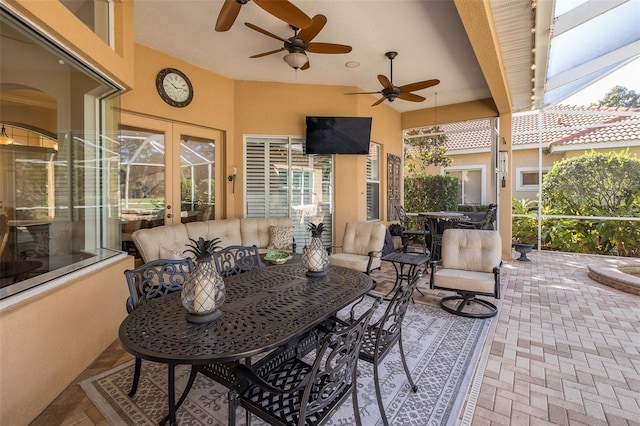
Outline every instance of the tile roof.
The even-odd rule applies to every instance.
[[[571,146],[596,143],[640,141],[640,108],[619,108],[588,106],[557,105],[543,111],[543,126],[542,137],[544,146]],[[439,125],[447,136],[448,140],[446,144],[447,151],[469,150],[476,149],[489,149],[491,142],[490,119],[481,119]],[[536,111],[513,115],[512,143],[514,147],[538,144],[538,123],[540,115]],[[632,112],[636,115],[620,115],[625,112]]]

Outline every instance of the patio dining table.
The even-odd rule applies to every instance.
[[[337,312],[369,291],[373,286],[372,278],[363,273],[343,267],[329,266],[327,274],[322,277],[307,277],[304,264],[284,264],[246,272],[225,279],[226,301],[221,307],[222,317],[212,323],[196,324],[187,321],[187,311],[182,306],[179,292],[152,300],[129,314],[120,326],[119,337],[124,349],[141,359],[168,364],[168,419],[171,425],[176,425],[176,411],[190,389],[188,385],[177,404],[175,400],[175,366],[183,364],[198,366],[198,371],[220,382],[234,391],[241,386],[232,369],[220,369],[216,367],[231,362],[241,362],[255,355],[269,351],[288,343],[295,344],[305,334]]]
[[[440,259],[441,244],[442,240],[442,234],[444,230],[453,227],[457,221],[464,220],[467,218],[464,213],[457,212],[441,211],[437,212],[419,212],[418,216],[426,219],[431,237],[431,260],[436,260]]]

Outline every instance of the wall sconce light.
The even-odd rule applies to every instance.
[[[8,136],[6,132],[4,124],[3,124],[1,129],[0,136],[0,145],[8,145],[12,144],[16,140],[13,138]]]
[[[232,182],[232,193],[235,193],[235,184],[237,173],[237,169],[234,165],[232,168],[231,174],[228,177],[228,181],[231,182]]]

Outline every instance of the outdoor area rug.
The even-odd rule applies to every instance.
[[[400,358],[398,347],[394,348],[384,361],[380,369],[381,386],[387,417],[391,425],[438,425],[457,424],[491,320],[473,319],[452,315],[435,306],[420,303],[410,304],[403,325],[403,340],[408,364],[418,389],[418,393],[411,392]],[[143,361],[139,387],[133,400],[128,397],[133,375],[133,360],[80,383],[83,389],[109,422],[114,425],[155,425],[167,414],[167,370],[165,365]],[[227,389],[203,375],[199,375],[187,399],[177,411],[177,419],[180,425],[227,425]],[[371,363],[358,362],[358,397],[363,425],[370,426],[382,424],[377,404]],[[344,426],[354,424],[352,404],[350,397],[327,424]],[[184,387],[191,369],[187,365],[176,368],[176,398]],[[243,426],[245,418],[244,409],[238,409],[237,423]],[[262,425],[261,421],[254,417],[251,424]]]

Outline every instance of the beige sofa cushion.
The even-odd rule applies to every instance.
[[[367,256],[370,251],[382,251],[386,233],[386,227],[382,224],[378,222],[347,222],[343,239],[342,252]]]
[[[495,279],[493,273],[470,271],[451,269],[440,269],[435,272],[433,281],[435,286],[455,290],[464,290],[487,293],[495,293]]]
[[[240,232],[241,226],[241,220],[237,218],[231,218],[229,219],[224,219],[201,221],[191,222],[186,224],[187,233],[189,238],[196,240],[201,237],[208,241],[218,237],[220,241],[219,247],[222,248],[232,245],[243,245]]]
[[[148,262],[162,258],[160,252],[161,247],[174,251],[178,251],[181,246],[183,250],[187,249],[186,244],[190,242],[185,225],[181,223],[173,225],[165,225],[148,229],[143,229],[133,232],[132,238],[144,262]]]
[[[344,267],[362,272],[367,272],[367,268],[369,260],[369,256],[358,255],[347,253],[335,253],[330,256],[330,265]],[[380,268],[381,264],[380,257],[374,257],[370,268],[371,270]]]
[[[256,245],[261,253],[266,251],[268,244],[269,246],[270,230],[270,226],[293,226],[293,223],[291,219],[287,217],[275,217],[273,218],[245,218],[241,220],[240,225],[241,244],[247,246]]]
[[[498,266],[501,261],[501,239],[498,231],[461,229],[448,229],[444,231],[442,239],[442,267],[448,269],[455,269],[491,273],[494,267]]]

